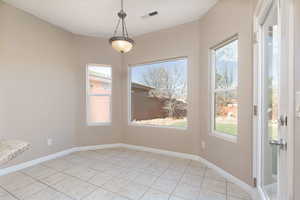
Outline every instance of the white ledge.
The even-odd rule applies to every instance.
[[[29,149],[29,143],[21,141],[13,140],[0,140],[0,166],[15,158],[25,151]]]

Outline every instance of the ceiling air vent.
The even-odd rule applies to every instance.
[[[151,12],[141,17],[144,19],[158,15],[158,11],[154,11],[152,12]]]

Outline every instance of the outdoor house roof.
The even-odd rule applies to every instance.
[[[89,76],[93,78],[93,80],[102,82],[111,83],[112,80],[111,77],[109,77],[105,74],[93,71],[89,71]]]
[[[139,83],[133,82],[132,81],[131,87],[135,89],[141,89],[139,90],[149,91],[153,89],[155,89],[155,88],[144,85]]]

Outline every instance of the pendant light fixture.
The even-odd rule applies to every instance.
[[[128,33],[126,26],[125,19],[127,15],[124,10],[123,7],[123,0],[121,0],[121,9],[118,13],[119,20],[113,36],[109,40],[109,42],[115,50],[121,53],[126,53],[133,49],[134,43],[133,39],[129,38]],[[120,24],[121,24],[121,28],[122,35],[120,36],[117,35]]]

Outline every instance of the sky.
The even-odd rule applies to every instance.
[[[182,59],[172,60],[154,63],[148,64],[138,65],[131,67],[131,78],[132,82],[143,84],[143,74],[148,72],[147,71],[151,68],[158,68],[162,67],[167,69],[168,70],[172,70],[173,67],[176,66],[179,68],[180,68],[182,77],[185,78],[187,77],[187,62],[188,62],[186,58],[184,58]]]

